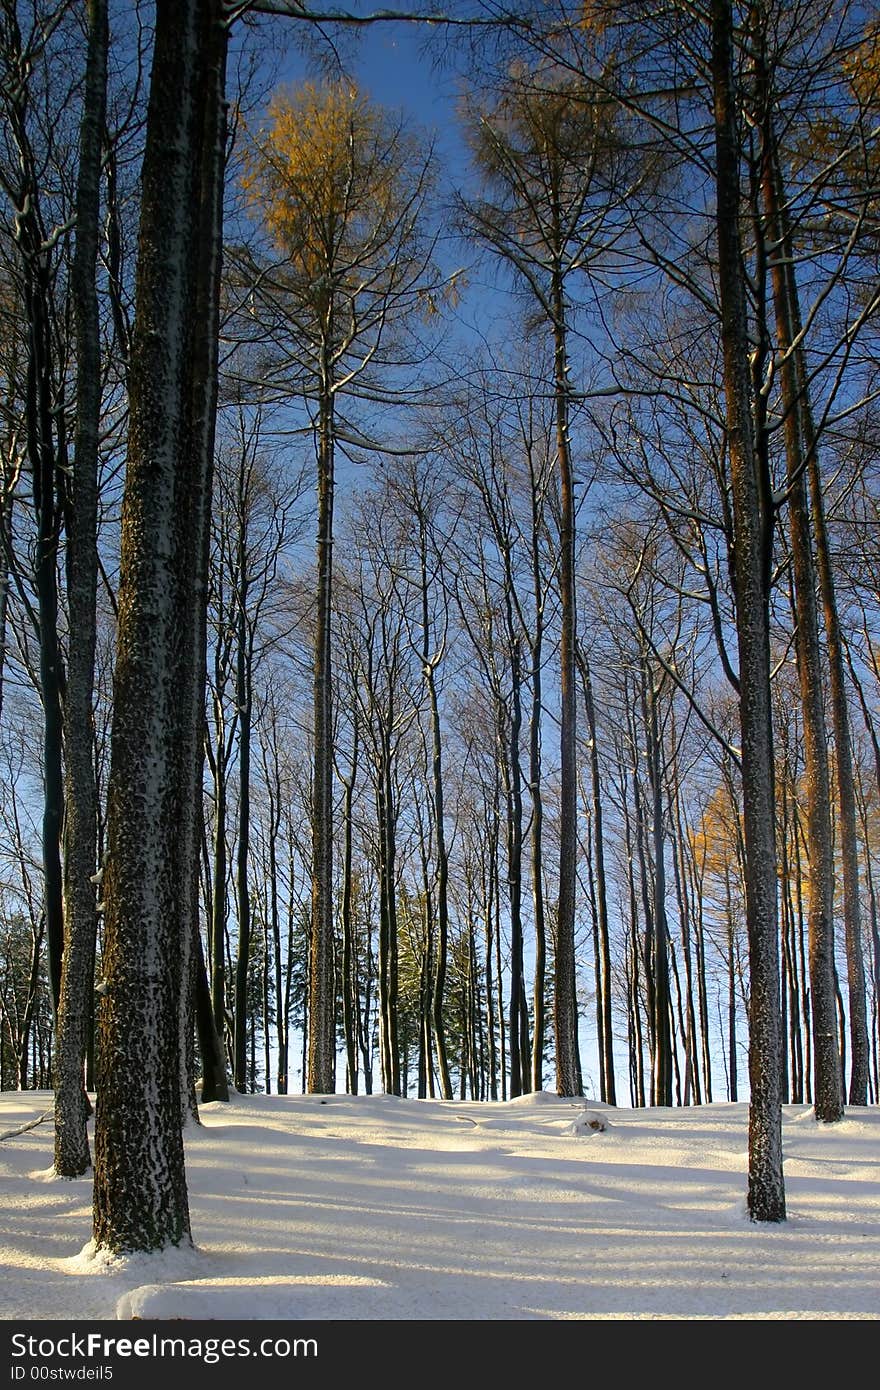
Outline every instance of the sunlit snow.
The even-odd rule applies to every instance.
[[[202,1107],[203,1127],[187,1131],[187,1172],[196,1249],[121,1260],[96,1259],[90,1245],[91,1181],[52,1178],[52,1113],[40,1126],[0,1142],[3,1199],[0,1235],[0,1316],[6,1319],[445,1319],[450,1320],[704,1318],[880,1318],[880,1109],[852,1108],[837,1126],[819,1126],[806,1105],[784,1110],[785,1169],[789,1219],[782,1227],[751,1224],[745,1211],[748,1106],[731,1103],[684,1109],[616,1109],[539,1094],[504,1103],[443,1102],[385,1097],[243,1097]],[[51,1107],[51,1096],[31,1092],[0,1095],[0,1132],[6,1134]]]

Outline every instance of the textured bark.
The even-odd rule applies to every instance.
[[[733,563],[740,673],[740,716],[742,751],[743,814],[746,861],[746,905],[750,963],[749,1056],[750,1093],[748,1207],[751,1220],[777,1222],[785,1218],[781,1131],[781,1030],[779,1001],[773,740],[770,698],[769,595],[773,519],[769,480],[759,467],[751,416],[748,325],[740,233],[740,167],[733,71],[733,18],[730,0],[713,0],[711,46],[716,163],[718,270],[728,443],[734,519]]]
[[[94,1234],[97,1247],[117,1252],[152,1251],[189,1241],[190,1227],[181,1126],[181,1006],[191,940],[191,864],[180,861],[189,848],[194,763],[191,736],[199,616],[192,611],[193,596],[204,594],[206,550],[192,527],[208,513],[203,439],[194,427],[202,327],[195,315],[213,300],[209,280],[199,281],[204,185],[210,160],[205,157],[206,107],[218,92],[207,71],[220,20],[219,0],[158,0],[150,90],[136,289],[136,314],[130,374],[130,422],[125,488],[107,826],[106,926],[95,1147]]]
[[[76,248],[73,271],[77,360],[77,417],[72,498],[67,524],[67,586],[71,637],[64,721],[66,764],[66,803],[64,877],[65,941],[56,1032],[54,1166],[60,1177],[78,1177],[92,1165],[85,1123],[90,1110],[85,1094],[83,1072],[91,1014],[97,920],[94,880],[97,855],[97,795],[93,749],[93,704],[96,638],[98,443],[101,403],[101,366],[96,273],[99,235],[101,151],[105,120],[108,36],[107,0],[91,0],[88,9],[89,39],[78,173]]]

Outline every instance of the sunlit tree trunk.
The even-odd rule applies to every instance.
[[[217,273],[220,250],[203,246],[204,206],[217,207],[205,142],[212,104],[219,96],[208,58],[224,31],[218,0],[158,0],[142,186],[134,339],[129,380],[130,422],[124,501],[107,838],[105,945],[95,1146],[94,1235],[97,1248],[116,1252],[153,1251],[190,1241],[190,1223],[182,1140],[181,1029],[183,994],[192,942],[191,879],[199,866],[181,862],[188,849],[195,760],[191,741],[200,620],[192,605],[204,596],[207,546],[201,544],[210,498],[209,464],[194,424],[200,343],[196,313],[215,301],[209,275],[199,284],[206,256]]]

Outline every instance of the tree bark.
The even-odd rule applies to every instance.
[[[563,274],[557,264],[553,270],[552,301],[554,324],[554,372],[556,437],[560,487],[560,561],[559,574],[561,617],[560,656],[560,821],[559,888],[554,980],[554,1023],[556,1058],[556,1089],[560,1096],[580,1096],[583,1091],[579,1050],[575,958],[575,894],[577,878],[577,809],[575,645],[576,633],[575,542],[575,496],[568,421],[569,385],[565,327],[566,323]]]
[[[775,146],[766,77],[758,40],[757,70],[760,95],[764,96],[761,183],[771,244],[779,249],[769,259],[779,353],[788,487],[791,546],[795,591],[795,641],[802,710],[809,861],[808,926],[814,1069],[814,1099],[816,1118],[829,1123],[842,1118],[843,1110],[836,1017],[834,951],[834,876],[829,773],[821,658],[816,599],[816,579],[805,472],[807,447],[803,432],[803,404],[793,348],[792,295],[793,268],[782,263],[791,250],[781,219],[775,164]]]
[[[718,269],[729,460],[735,529],[733,563],[740,673],[740,716],[742,751],[743,812],[746,858],[746,898],[750,969],[749,1052],[750,1095],[748,1205],[751,1220],[777,1222],[785,1218],[781,1131],[781,1037],[778,966],[773,740],[770,695],[769,596],[773,518],[769,479],[759,469],[751,417],[748,322],[740,233],[740,166],[733,68],[733,18],[730,0],[712,0],[711,48],[716,166]]]
[[[190,1224],[182,1138],[181,1031],[183,988],[192,941],[192,878],[199,866],[182,861],[198,843],[187,827],[194,820],[192,725],[201,615],[192,606],[205,592],[206,547],[200,543],[210,502],[208,461],[194,421],[198,355],[206,305],[215,302],[211,277],[219,268],[219,251],[211,257],[211,275],[202,260],[205,202],[216,205],[204,140],[218,86],[209,74],[211,52],[223,28],[220,0],[158,0],[143,171],[134,338],[130,374],[130,420],[125,489],[108,805],[104,968],[95,1146],[94,1233],[96,1247],[114,1252],[146,1252],[190,1242]]]
[[[101,355],[96,275],[99,236],[101,156],[106,107],[108,24],[106,0],[89,0],[88,13],[89,36],[78,172],[76,249],[73,270],[77,359],[77,416],[72,497],[68,520],[67,581],[71,637],[64,721],[66,764],[64,891],[65,941],[56,1032],[54,1169],[61,1177],[80,1177],[91,1165],[86,1123],[90,1108],[85,1094],[83,1072],[91,1015],[97,923],[95,885],[97,846],[97,795],[93,749],[93,710],[96,636],[98,443],[101,403]]]
[[[324,351],[318,426],[318,492],[317,601],[314,658],[314,729],[312,811],[312,906],[310,962],[308,1051],[308,1092],[331,1093],[335,1090],[335,984],[333,899],[332,694],[331,619],[333,554],[334,443],[333,438],[333,400],[329,366]]]
[[[611,1006],[611,964],[606,869],[605,865],[603,812],[595,708],[589,663],[585,654],[579,653],[585,707],[590,747],[591,797],[596,886],[597,922],[598,941],[597,1020],[599,1027],[600,1077],[600,1098],[608,1104],[616,1105],[616,1095]]]

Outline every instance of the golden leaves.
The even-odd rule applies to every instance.
[[[383,115],[347,80],[280,90],[271,101],[265,126],[250,139],[242,183],[253,209],[259,213],[277,248],[296,268],[312,278],[329,272],[343,240],[365,236],[380,221],[393,197],[395,168],[383,154]]]

